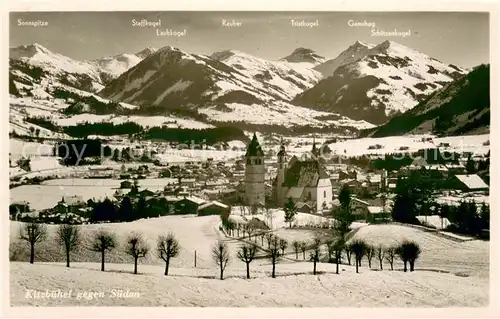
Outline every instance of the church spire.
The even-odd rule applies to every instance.
[[[282,137],[281,139],[280,146],[280,150],[277,155],[280,156],[286,156],[286,152],[284,142]]]
[[[314,155],[318,155],[318,151],[319,151],[316,146],[315,135],[313,138],[313,144],[311,153]]]
[[[257,138],[256,133],[254,133],[253,137],[247,149],[245,156],[249,157],[250,156],[264,156],[264,152],[263,152],[259,142]]]

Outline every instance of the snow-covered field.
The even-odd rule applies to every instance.
[[[262,124],[283,126],[287,127],[309,125],[317,127],[322,127],[326,125],[332,125],[350,127],[355,127],[359,129],[367,129],[375,126],[365,121],[358,121],[352,120],[346,117],[342,117],[338,120],[327,120],[317,119],[317,117],[326,116],[331,116],[331,113],[317,111],[310,109],[293,105],[289,103],[281,101],[275,101],[267,105],[255,104],[249,105],[238,103],[229,103],[225,105],[231,112],[222,111],[215,107],[200,109],[199,112],[207,115],[212,121],[219,122],[243,122],[262,125]]]
[[[479,240],[475,240],[460,242],[439,235],[434,232],[427,231],[417,228],[406,226],[388,224],[390,225],[370,225],[360,228],[351,239],[364,239],[370,244],[388,246],[395,245],[405,239],[412,240],[416,242],[420,245],[422,252],[416,264],[416,268],[421,269],[428,269],[446,271],[464,276],[479,277],[489,277],[489,242]]]
[[[163,267],[139,265],[139,275],[131,275],[132,265],[118,264],[108,264],[106,273],[99,271],[99,264],[75,263],[68,270],[64,264],[10,263],[10,297],[12,306],[105,306],[232,307],[468,307],[487,307],[489,283],[487,278],[473,279],[427,271],[416,271],[412,273],[406,273],[399,271],[370,271],[362,266],[360,274],[356,274],[352,266],[342,266],[340,275],[334,274],[334,264],[319,264],[318,269],[322,274],[312,275],[312,264],[305,262],[289,264],[277,264],[277,279],[270,278],[270,265],[257,266],[251,263],[251,279],[245,279],[244,264],[233,258],[228,266],[224,280],[217,280],[218,271],[215,267],[208,269],[196,269],[192,266],[185,268],[173,268],[169,270],[170,276],[163,276]],[[69,298],[49,299],[26,298],[26,289],[31,289],[44,292],[61,290],[68,293]],[[90,294],[97,291],[97,295]]]
[[[29,142],[17,139],[9,139],[9,152],[12,157],[12,159],[16,159],[24,157],[43,156],[48,156],[53,155],[53,151],[54,143],[49,142],[45,143],[33,142]]]
[[[60,126],[73,126],[78,124],[87,122],[90,123],[112,123],[116,125],[128,122],[132,122],[142,126],[143,127],[159,127],[166,126],[172,128],[185,128],[202,129],[215,127],[212,125],[190,119],[187,119],[171,115],[172,116],[131,116],[103,115],[89,114],[83,113],[85,114],[80,114],[69,117],[63,117],[54,120]]]
[[[83,200],[93,199],[97,200],[107,198],[113,198],[114,193],[120,186],[121,180],[105,179],[58,179],[54,180],[49,180],[44,182],[40,185],[25,185],[14,188],[10,190],[10,198],[11,202],[25,201],[29,202],[32,209],[39,210],[54,207],[60,201],[63,196],[81,196]],[[139,188],[154,191],[163,190],[165,186],[171,183],[178,183],[177,179],[171,179],[163,178],[161,179],[144,179],[139,181]]]
[[[15,306],[26,305],[62,305],[167,306],[220,306],[239,307],[244,306],[335,307],[419,307],[486,306],[488,302],[488,244],[481,242],[457,243],[419,229],[394,225],[364,226],[356,232],[355,237],[362,237],[373,243],[378,242],[386,243],[398,236],[405,236],[422,244],[423,252],[416,264],[416,271],[412,273],[403,273],[399,261],[395,265],[395,271],[390,271],[388,264],[384,262],[384,271],[376,271],[379,262],[374,260],[370,271],[365,258],[357,275],[353,266],[341,265],[341,274],[335,275],[335,264],[321,263],[317,264],[318,275],[312,275],[312,263],[300,261],[295,262],[293,257],[280,261],[276,267],[277,279],[270,278],[271,265],[267,259],[257,259],[251,265],[251,280],[245,279],[245,265],[235,257],[240,241],[224,237],[218,230],[221,219],[217,216],[198,217],[190,215],[164,217],[117,224],[82,225],[84,238],[89,238],[93,231],[105,228],[116,233],[121,245],[107,255],[106,272],[99,272],[99,255],[83,249],[71,258],[75,261],[68,270],[65,266],[63,250],[53,244],[53,237],[37,247],[38,254],[34,265],[18,262],[11,262],[11,304]],[[123,241],[130,232],[141,232],[152,248],[157,235],[171,232],[178,238],[182,247],[180,255],[172,260],[169,276],[163,276],[164,264],[152,253],[139,266],[139,275],[131,274],[133,267],[130,257],[123,252]],[[218,269],[211,257],[211,246],[219,239],[228,240],[231,258],[223,281],[218,280]],[[26,289],[72,291],[71,297],[56,299],[26,299]],[[11,221],[11,241],[16,241],[20,223]],[[27,259],[27,247],[20,253],[21,245],[11,244],[11,255],[16,251]],[[113,290],[125,293],[128,288],[128,298],[117,298],[109,297]],[[282,236],[301,231],[280,229],[277,235]],[[83,294],[91,291],[106,294],[95,298]],[[300,236],[307,240],[315,234],[304,231]],[[56,226],[48,225],[50,235],[54,237]],[[194,250],[197,254],[197,268],[194,267]]]
[[[446,218],[441,218],[441,216],[437,215],[432,215],[428,216],[416,216],[420,223],[424,224],[422,225],[430,226],[437,229],[444,229],[451,224],[449,220]]]
[[[155,159],[157,159],[161,162],[170,163],[174,162],[201,161],[206,161],[211,158],[215,161],[225,161],[237,158],[244,155],[244,151],[238,150],[234,151],[229,149],[225,151],[211,150],[183,149],[185,150],[172,149],[168,149],[163,152],[155,155]]]
[[[422,142],[423,135],[405,136],[398,136],[379,138],[369,138],[353,139],[331,144],[328,145],[333,154],[352,156],[357,156],[367,154],[385,154],[401,152],[399,147],[406,146],[410,149],[403,151],[407,153],[418,151],[419,149],[432,148],[438,147],[442,143],[449,143],[451,146],[446,148],[440,147],[441,150],[451,151],[460,153],[467,152],[471,152],[475,154],[485,154],[490,150],[489,146],[482,144],[490,139],[490,134],[485,134],[481,135],[457,136],[438,138],[434,138],[432,142]],[[376,149],[368,150],[368,147],[377,144],[383,145],[383,149]],[[295,148],[295,152],[310,150],[310,146],[305,146],[304,150]]]
[[[238,222],[244,221],[245,218],[249,220],[256,218],[260,220],[265,221],[268,225],[274,229],[277,229],[289,227],[289,223],[285,223],[285,214],[283,209],[270,209],[269,214],[262,210],[259,210],[256,214],[250,215],[248,211],[242,212],[241,206],[232,206],[230,218],[234,219],[237,223]],[[310,227],[324,225],[330,225],[333,223],[333,219],[321,216],[298,212],[295,217],[295,220],[291,223],[292,227]]]

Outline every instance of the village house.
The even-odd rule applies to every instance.
[[[223,218],[227,219],[230,213],[230,208],[229,206],[217,201],[211,201],[203,204],[199,205],[198,210],[198,216],[214,215],[218,215],[223,217]]]
[[[26,201],[17,201],[19,202],[14,202],[10,204],[9,209],[9,215],[11,220],[18,220],[23,214],[28,213],[31,211],[29,203]]]
[[[390,219],[391,215],[389,207],[388,208],[386,203],[385,210],[381,198],[362,200],[352,196],[351,201],[352,213],[356,220],[363,220],[371,222],[377,220],[385,220]]]
[[[131,189],[133,187],[133,183],[128,180],[127,180],[120,182],[120,188],[123,189]]]
[[[456,175],[448,181],[447,185],[449,189],[461,190],[465,192],[480,191],[489,191],[489,186],[476,174],[467,174],[465,175]]]
[[[174,204],[174,210],[176,214],[197,214],[197,213],[199,206],[205,203],[205,200],[201,198],[193,196],[188,196],[190,197],[184,197],[176,202]]]
[[[466,173],[466,169],[464,165],[460,163],[455,164],[451,164],[451,163],[445,165],[448,170],[449,174],[449,175],[456,174],[462,174]]]
[[[366,220],[369,213],[368,208],[371,204],[368,202],[352,196],[351,201],[351,211],[354,216],[356,220]]]

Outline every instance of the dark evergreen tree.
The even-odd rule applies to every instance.
[[[296,207],[291,197],[289,197],[284,206],[285,218],[285,222],[289,224],[290,229],[292,225],[292,223],[295,219],[296,213]]]
[[[122,200],[120,206],[118,210],[118,218],[122,221],[131,221],[135,219],[134,213],[134,209],[131,201],[129,197],[125,196]]]
[[[465,167],[468,174],[474,174],[476,171],[475,163],[474,162],[470,154],[469,156],[466,163]]]

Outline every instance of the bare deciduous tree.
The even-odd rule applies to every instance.
[[[80,235],[79,231],[78,226],[69,224],[60,224],[57,231],[57,236],[60,244],[64,246],[65,251],[66,255],[66,266],[70,268],[70,252],[75,250],[77,248],[80,241]]]
[[[47,230],[45,225],[40,223],[36,223],[25,223],[21,226],[19,238],[27,242],[30,246],[30,263],[33,264],[35,257],[35,244],[42,241],[46,239],[47,235]]]
[[[339,265],[341,261],[342,251],[344,250],[345,246],[345,239],[342,237],[341,237],[335,241],[333,245],[333,250],[335,255],[336,265],[336,274],[339,274]]]
[[[302,252],[303,256],[303,260],[305,260],[305,254],[307,247],[307,243],[305,242],[301,242],[300,245],[300,249]]]
[[[93,243],[91,250],[97,252],[101,253],[101,271],[104,271],[105,259],[105,255],[106,251],[110,251],[114,249],[117,245],[115,234],[104,230],[100,230],[95,233]]]
[[[169,269],[170,259],[179,256],[180,246],[178,241],[172,233],[171,233],[166,236],[159,236],[157,240],[157,253],[158,257],[165,261],[166,265],[165,266],[165,270],[164,275],[167,277]]]
[[[344,248],[346,253],[347,261],[348,259],[348,264],[351,265],[351,258],[352,252],[352,248],[350,243],[346,243]]]
[[[321,254],[320,243],[320,239],[316,238],[312,247],[312,251],[310,253],[310,259],[313,263],[313,274],[316,275],[316,266],[318,261],[319,263]]]
[[[246,265],[247,275],[247,279],[250,279],[250,276],[249,265],[254,259],[257,249],[256,245],[246,244],[242,246],[241,246],[237,254],[237,256],[243,263],[244,261]]]
[[[414,271],[414,265],[416,260],[419,256],[421,252],[420,246],[415,242],[406,240],[396,249],[397,253],[404,264],[404,272],[408,271],[407,270],[407,263],[409,263],[411,272]]]
[[[367,244],[362,240],[359,240],[359,239],[352,242],[351,245],[352,252],[354,253],[356,261],[356,273],[358,273],[358,266],[361,266],[361,262],[362,258],[366,253],[367,248]]]
[[[274,214],[272,209],[268,207],[265,208],[265,213],[264,213],[267,220],[269,220],[269,227],[272,231],[273,227],[273,224]]]
[[[332,255],[334,254],[334,248],[335,240],[331,239],[326,242],[327,248],[328,257],[328,261],[329,263],[332,259]]]
[[[266,236],[266,238],[268,249],[270,249],[270,246],[272,241],[274,237],[275,236],[271,233],[267,233]]]
[[[370,245],[367,245],[366,248],[366,255],[368,260],[369,268],[371,268],[371,262],[373,258],[375,255],[376,251],[374,247]]]
[[[385,251],[382,246],[383,245],[379,245],[376,250],[376,254],[379,261],[380,269],[381,270],[383,270],[383,262],[385,255]]]
[[[287,248],[288,244],[288,242],[284,239],[279,239],[279,246],[282,252],[282,256],[286,255],[285,254],[285,249]]]
[[[277,237],[273,237],[270,244],[269,253],[269,257],[271,261],[272,265],[272,278],[275,278],[275,267],[277,262],[280,258],[281,256],[280,252],[279,241]]]
[[[263,230],[260,234],[261,240],[261,246],[264,246],[264,241],[266,234]]]
[[[296,255],[296,259],[298,259],[298,254],[301,248],[301,244],[300,242],[295,240],[292,244],[293,246],[294,251]]]
[[[137,274],[137,269],[138,259],[140,258],[144,258],[148,254],[149,248],[145,242],[140,234],[136,233],[132,233],[127,239],[127,245],[125,251],[126,253],[134,258],[134,274]]]
[[[251,224],[247,224],[246,227],[246,231],[248,235],[248,239],[251,240],[251,236],[255,231],[255,229]]]
[[[228,246],[227,246],[226,242],[222,241],[218,241],[214,246],[212,250],[212,256],[217,265],[220,267],[220,280],[223,280],[223,273],[230,259]]]
[[[395,256],[397,255],[397,249],[394,247],[390,247],[385,250],[386,254],[385,258],[389,263],[392,271],[393,270],[395,269],[393,268]]]

